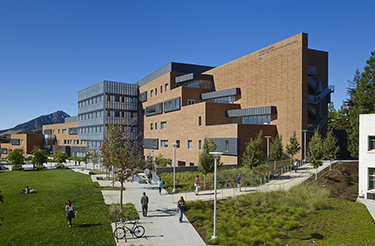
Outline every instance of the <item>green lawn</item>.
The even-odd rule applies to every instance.
[[[0,217],[4,217],[0,231],[0,245],[116,245],[108,218],[108,210],[103,198],[98,184],[92,182],[90,176],[64,169],[57,170],[25,171],[0,172],[0,189],[4,197],[4,204],[0,204]],[[66,219],[66,212],[64,211],[67,200],[71,200],[77,212],[77,218],[72,219],[73,228],[69,228]],[[20,189],[25,189],[26,185],[33,189],[39,190],[37,194],[20,194]]]

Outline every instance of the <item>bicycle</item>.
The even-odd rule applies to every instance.
[[[143,226],[137,225],[137,221],[131,222],[126,223],[125,221],[121,221],[122,223],[122,227],[119,227],[115,229],[114,234],[117,240],[121,239],[125,237],[125,242],[126,240],[126,229],[134,236],[137,238],[141,238],[144,234],[145,233],[145,229]],[[131,224],[133,225],[132,228],[127,227],[126,224]]]

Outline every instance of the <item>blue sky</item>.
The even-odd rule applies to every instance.
[[[172,61],[204,65],[219,66],[269,45],[302,32],[309,33],[309,48],[329,51],[329,84],[336,86],[332,97],[335,107],[339,108],[346,96],[347,80],[351,80],[356,69],[362,70],[371,51],[375,51],[375,32],[373,28],[375,1],[194,1],[137,1],[115,0],[111,1],[81,0],[68,1],[20,0],[13,1],[0,0],[0,129],[7,129],[36,117],[61,110],[73,116],[77,114],[77,92],[103,80],[110,80],[130,83],[134,83]]]

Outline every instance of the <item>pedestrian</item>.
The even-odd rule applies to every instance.
[[[200,188],[199,183],[199,175],[197,175],[195,179],[194,184],[196,188],[195,191],[195,195],[198,195],[198,189]]]
[[[148,176],[147,174],[149,184],[153,183],[152,182],[152,174],[150,170],[148,174]]]
[[[65,208],[66,213],[67,211],[66,218],[68,222],[69,227],[71,228],[72,226],[71,219],[75,217],[74,207],[70,200],[68,200],[68,202]]]
[[[297,172],[298,162],[296,158],[294,164],[295,172]]]
[[[241,193],[241,174],[238,174],[237,181],[236,179],[237,187]]]
[[[77,165],[77,161],[75,161],[75,167]]]
[[[163,184],[163,182],[160,177],[158,183],[159,194],[161,195],[161,191]]]
[[[143,196],[141,198],[142,212],[144,217],[146,217],[147,216],[148,206],[149,201],[148,196],[147,197],[145,192],[143,192]]]
[[[182,196],[181,196],[180,200],[177,203],[177,205],[176,212],[178,209],[179,213],[179,223],[182,223],[182,219],[183,215],[185,202]]]

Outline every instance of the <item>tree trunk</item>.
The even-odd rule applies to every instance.
[[[204,174],[204,186],[206,190],[206,174]]]
[[[331,165],[332,161],[330,159],[330,169],[328,170],[331,170]]]
[[[253,170],[251,168],[251,180],[253,177]]]
[[[274,170],[276,170],[276,159],[274,162]]]
[[[122,212],[123,202],[123,181],[121,181],[121,185],[120,196],[120,209]]]
[[[115,178],[114,167],[112,167],[112,175],[113,179],[112,184],[112,188],[114,188]]]
[[[316,171],[315,180],[317,180],[317,169],[319,168],[316,168]]]

